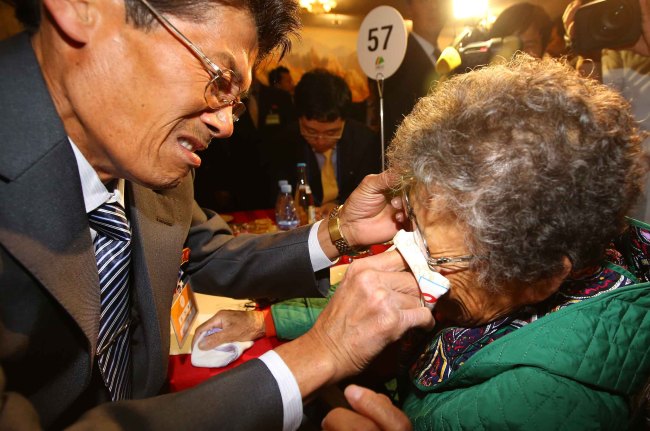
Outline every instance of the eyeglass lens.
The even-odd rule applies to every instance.
[[[238,87],[232,82],[231,75],[228,71],[222,71],[220,74],[214,75],[212,79],[205,88],[205,99],[209,107],[214,110],[222,109],[228,106],[232,106],[233,121],[237,121],[245,111],[246,107],[238,98],[234,93],[238,92]]]

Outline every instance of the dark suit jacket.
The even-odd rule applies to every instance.
[[[426,53],[413,35],[409,33],[407,41],[407,48],[403,62],[395,73],[384,81],[384,111],[385,143],[390,143],[397,128],[405,116],[410,113],[418,99],[426,95],[432,86],[439,78],[431,61],[431,53]],[[377,82],[370,79],[370,90],[377,93]],[[377,110],[380,103],[377,103]],[[380,119],[377,112],[377,119]]]
[[[339,190],[338,201],[342,203],[348,198],[351,193],[366,175],[381,172],[381,150],[378,136],[363,124],[351,119],[347,119],[344,131],[336,147],[336,173]],[[308,181],[312,191],[316,205],[321,205],[323,193],[319,166],[314,152],[300,133],[299,126],[296,121],[287,128],[278,142],[273,144],[273,148],[270,152],[272,171],[276,184],[279,179],[287,179],[294,187],[297,182],[297,173],[296,164],[301,161],[307,164]]]
[[[0,133],[2,140],[0,167],[0,430],[17,423],[27,424],[39,417],[42,426],[59,429],[105,399],[105,389],[98,383],[95,362],[100,307],[98,275],[75,157],[46,87],[27,36],[21,35],[0,44]],[[132,275],[133,316],[137,323],[132,336],[133,380],[133,401],[103,404],[87,413],[79,424],[93,429],[116,428],[143,429],[281,429],[282,407],[277,384],[265,365],[257,359],[185,392],[149,398],[160,392],[165,380],[168,360],[170,307],[184,244],[191,248],[190,279],[195,290],[238,297],[311,295],[326,291],[328,279],[316,279],[310,264],[307,245],[308,231],[303,229],[282,235],[233,238],[223,220],[201,211],[194,202],[192,180],[188,177],[174,190],[154,191],[127,181],[125,206],[133,230]]]

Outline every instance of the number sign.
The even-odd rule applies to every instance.
[[[360,27],[357,43],[358,60],[364,73],[372,79],[387,78],[396,72],[403,60],[406,51],[407,35],[406,28],[402,16],[395,8],[388,6],[379,6],[372,10],[365,18]]]

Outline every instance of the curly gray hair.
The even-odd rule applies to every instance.
[[[625,216],[640,193],[644,167],[640,144],[643,138],[632,116],[628,103],[616,92],[590,79],[581,77],[567,65],[551,60],[538,60],[522,55],[504,64],[490,66],[441,82],[432,94],[420,100],[398,129],[389,151],[390,167],[408,181],[424,186],[429,196],[454,213],[467,228],[466,242],[471,254],[482,257],[472,262],[472,268],[478,272],[480,282],[492,290],[508,281],[533,282],[562,272],[564,255],[569,258],[575,270],[592,265],[601,258],[606,245],[625,228]]]

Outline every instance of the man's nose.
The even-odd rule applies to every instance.
[[[207,125],[210,130],[213,137],[218,138],[226,138],[232,135],[234,128],[232,112],[232,106],[226,106],[215,111],[205,111],[200,117],[203,122]]]

